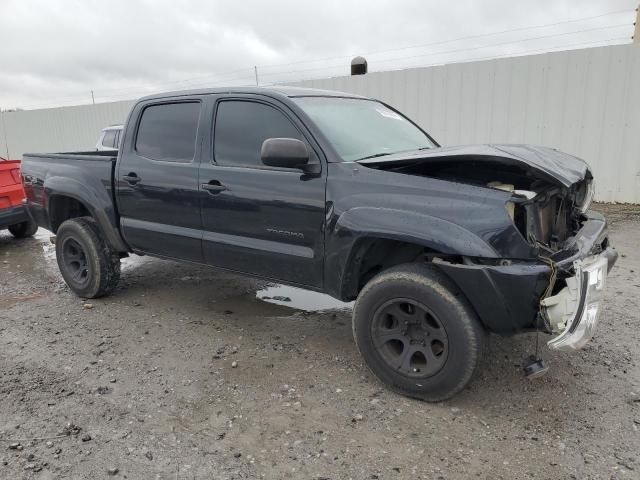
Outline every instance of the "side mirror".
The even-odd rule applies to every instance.
[[[303,169],[308,164],[310,156],[305,143],[299,140],[292,138],[269,138],[264,141],[261,148],[261,159],[263,164],[270,166],[288,168],[296,168]]]

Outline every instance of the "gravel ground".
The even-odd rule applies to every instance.
[[[522,360],[534,350],[534,335],[507,338],[491,337],[487,354],[471,385],[453,400],[433,405],[401,397],[386,390],[365,368],[352,340],[349,309],[311,312],[294,307],[327,300],[283,288],[292,301],[281,298],[278,306],[255,297],[269,284],[211,270],[140,257],[125,260],[120,288],[111,297],[86,303],[74,296],[60,279],[47,232],[40,230],[36,238],[17,242],[6,232],[0,233],[0,479],[104,478],[163,479],[215,478],[396,479],[640,478],[640,332],[638,325],[640,285],[640,207],[600,206],[614,216],[612,239],[622,256],[609,278],[607,308],[596,338],[585,350],[572,354],[541,350],[551,370],[534,381],[522,377]]]

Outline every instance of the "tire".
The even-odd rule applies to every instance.
[[[359,295],[353,311],[353,332],[356,344],[368,367],[378,379],[395,391],[407,396],[433,402],[445,400],[460,392],[469,382],[480,360],[486,334],[470,304],[448,277],[432,266],[414,263],[396,266],[379,274],[368,282]]]
[[[80,217],[64,221],[57,230],[56,239],[56,258],[61,273],[66,283],[77,296],[84,298],[98,298],[109,294],[116,288],[120,275],[120,260],[118,255],[106,244],[96,223],[91,217]]]
[[[30,220],[17,224],[12,225],[8,227],[9,232],[16,238],[23,238],[30,237],[34,235],[38,229],[38,227],[36,223]]]

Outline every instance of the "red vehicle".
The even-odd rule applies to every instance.
[[[30,219],[26,210],[23,204],[23,200],[25,196],[20,175],[20,160],[6,160],[0,156],[0,230],[8,228],[11,234],[18,238],[32,236],[37,230],[37,225]]]

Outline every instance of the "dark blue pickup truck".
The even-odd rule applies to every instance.
[[[207,265],[318,291],[346,301],[357,299],[353,315],[353,332],[358,347],[372,371],[391,388],[408,395],[433,401],[450,397],[467,385],[477,364],[487,331],[505,335],[536,330],[552,334],[550,348],[579,349],[591,338],[600,313],[606,277],[617,256],[609,244],[605,218],[589,211],[594,185],[590,170],[584,161],[552,149],[522,145],[482,145],[444,148],[414,123],[385,103],[344,93],[293,88],[232,88],[177,92],[143,98],[134,105],[124,129],[119,151],[24,155],[22,171],[30,216],[41,226],[56,234],[57,261],[66,283],[80,297],[93,298],[111,293],[119,279],[121,258],[131,254],[143,254]]]

